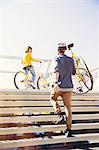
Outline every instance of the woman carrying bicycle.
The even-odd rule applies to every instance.
[[[24,67],[22,68],[24,69],[26,74],[28,74],[29,70],[32,75],[32,79],[30,80],[34,83],[32,84],[35,84],[35,80],[36,76],[34,68],[32,64],[32,62],[41,62],[41,60],[36,58],[33,58],[32,55],[32,47],[28,46],[25,51],[25,55],[22,60],[22,63]]]

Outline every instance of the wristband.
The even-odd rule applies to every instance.
[[[56,83],[58,86],[58,82],[54,82],[54,84],[52,84],[52,86],[53,88]]]

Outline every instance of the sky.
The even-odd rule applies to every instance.
[[[74,43],[73,51],[75,51],[77,55],[83,57],[90,69],[90,70],[99,67],[99,0],[0,0],[0,55],[13,56],[23,57],[25,48],[29,45],[33,48],[33,58],[49,59],[53,59],[57,53],[57,47],[58,43],[63,42],[67,44]],[[12,70],[17,71],[21,65],[19,60],[10,60],[0,58],[0,70]],[[70,53],[66,52],[68,55]],[[1,81],[1,76],[0,79]]]
[[[64,42],[67,44],[74,42],[74,49],[78,55],[83,57],[86,60],[89,67],[93,68],[99,65],[99,60],[98,62],[99,54],[99,1],[97,0],[0,0],[0,55],[5,55],[18,56],[23,57],[24,53],[24,49],[29,45],[33,47],[33,57],[39,58],[52,59],[57,53],[57,44],[60,42]]]

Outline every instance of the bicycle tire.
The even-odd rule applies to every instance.
[[[90,90],[94,89],[93,88],[93,77],[89,70],[89,69],[86,63],[82,57],[82,60],[84,64],[86,69],[89,74],[91,81],[91,85]]]
[[[21,79],[21,81],[17,81],[17,78],[20,74],[22,76],[23,73],[24,77],[26,77],[26,75],[23,71],[19,71],[15,74],[14,79],[14,84],[17,89],[31,89],[29,88],[35,89],[35,87],[30,84],[26,86],[25,87],[24,80],[26,79]],[[20,85],[18,84],[22,83],[23,82],[23,87]],[[22,81],[22,80],[23,80],[24,81]],[[27,80],[27,82],[28,82],[28,81]],[[18,83],[19,82],[21,83]]]
[[[79,68],[80,74],[81,73],[85,80],[85,82],[83,81],[79,78],[78,74],[76,73],[76,75],[74,77],[76,76],[79,79],[77,82],[76,80],[73,80],[75,82],[75,84],[74,84],[74,89],[73,92],[74,94],[80,94],[81,95],[82,94],[88,93],[91,89],[92,88],[92,79],[91,76],[89,75],[89,72],[86,69],[83,68]],[[89,81],[89,86],[87,85],[87,81]],[[77,86],[76,83],[79,85]],[[86,80],[86,79],[88,79]],[[85,76],[85,77],[84,76]],[[75,81],[76,81],[76,82]],[[83,86],[84,86],[84,87]],[[76,89],[76,90],[75,90]]]
[[[48,89],[48,85],[46,79],[45,78],[41,76],[42,77],[38,77],[37,84],[37,88],[41,90],[44,89]],[[43,82],[42,83],[42,81],[43,81]]]

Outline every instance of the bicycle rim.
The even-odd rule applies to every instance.
[[[91,79],[92,80],[89,74],[85,69],[81,68],[79,68],[80,73],[83,79],[83,80],[79,78],[78,74],[75,75],[73,79],[74,87],[73,93],[78,94],[84,94],[90,91],[91,89],[92,83]]]
[[[93,89],[93,77],[89,70],[89,69],[86,63],[83,59],[82,57],[82,60],[88,73],[90,77],[91,83],[90,91],[91,90]]]
[[[48,89],[48,87],[46,79],[43,77],[39,77],[37,81],[37,88],[42,90],[47,89]]]

